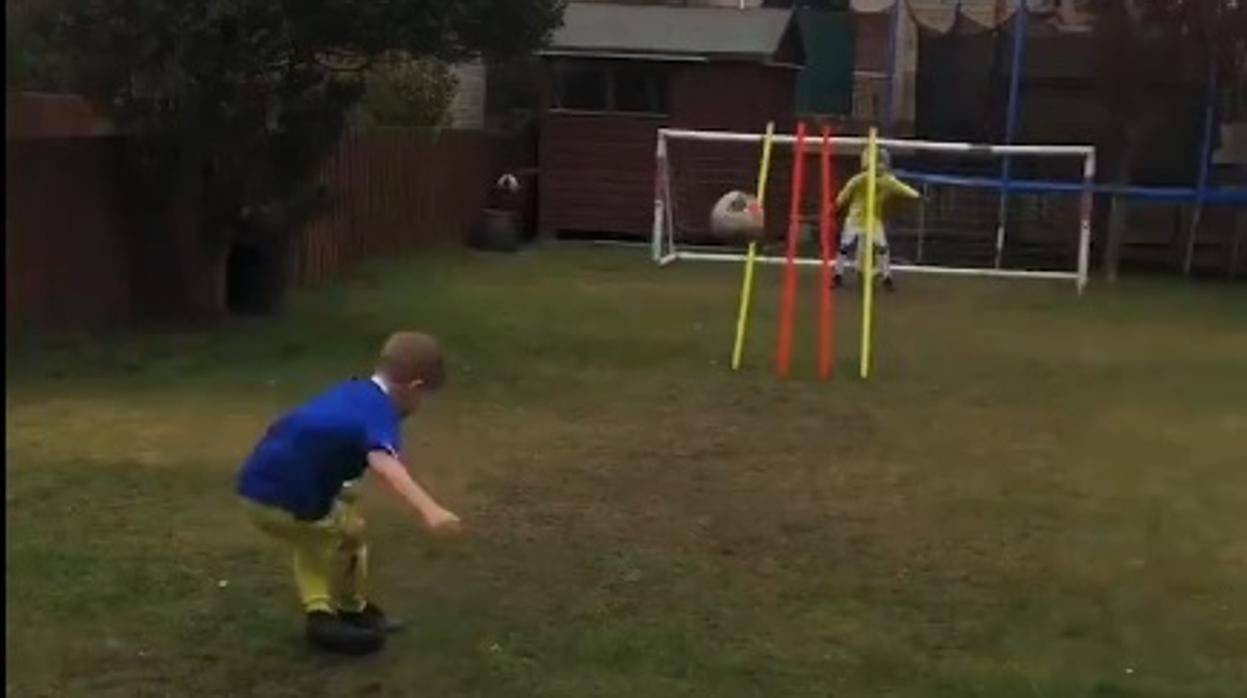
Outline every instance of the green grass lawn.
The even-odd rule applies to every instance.
[[[657,270],[639,250],[549,247],[511,257],[460,254],[365,268],[339,285],[297,293],[286,316],[195,333],[8,337],[6,431],[6,696],[146,696],[710,696],[1247,696],[1247,288],[1138,281],[1076,297],[1071,284],[902,277],[900,294],[878,299],[876,375],[868,384],[855,379],[858,293],[841,293],[836,380],[814,381],[813,274],[805,272],[794,379],[780,382],[772,375],[778,272],[762,270],[745,370],[727,371],[739,268],[688,264]],[[283,554],[250,528],[232,493],[236,468],[272,416],[330,382],[366,370],[385,333],[407,326],[441,334],[449,348],[453,382],[406,428],[409,464],[471,527],[461,540],[432,540],[373,483],[367,488],[376,599],[412,624],[382,655],[361,660],[328,659],[307,649]]]

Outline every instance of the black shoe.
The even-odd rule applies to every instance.
[[[843,279],[841,274],[837,273],[833,275],[831,285],[832,288],[840,288],[843,283]]]
[[[883,278],[883,288],[890,293],[895,292],[895,285],[891,276]]]
[[[403,629],[404,624],[401,620],[389,617],[376,605],[368,602],[360,612],[339,612],[338,617],[343,621],[356,627],[363,628],[379,633],[393,633]]]
[[[307,614],[306,635],[308,642],[321,649],[342,654],[357,655],[367,655],[382,650],[386,639],[382,633],[345,622],[336,615],[326,611],[313,611]]]

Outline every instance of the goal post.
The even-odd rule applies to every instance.
[[[906,139],[880,138],[877,143],[893,157],[895,175],[925,195],[916,208],[888,222],[889,242],[898,261],[891,268],[904,273],[1071,281],[1081,294],[1088,282],[1096,154],[1095,147],[1082,145],[994,145]],[[731,189],[753,190],[748,172],[755,171],[765,134],[671,129],[660,129],[657,134],[655,194],[651,249],[653,261],[664,266],[676,261],[744,261],[744,251],[725,245],[707,233],[710,206],[704,202]],[[832,136],[831,144],[835,157],[854,159],[839,168],[841,172],[857,171],[856,160],[867,146],[866,137]],[[771,212],[782,211],[780,199],[791,194],[792,182],[772,182],[767,207],[768,229],[773,224]],[[777,158],[782,151],[791,159],[796,136],[776,133],[773,138]],[[1006,181],[996,178],[1005,159],[1011,159],[1016,176]],[[785,264],[784,255],[759,253],[757,263]],[[821,264],[818,255],[800,255],[794,262],[808,267]],[[1024,177],[1026,171],[1058,175],[1056,181]],[[783,177],[784,166],[773,167],[771,177]],[[804,217],[817,220],[816,211]]]

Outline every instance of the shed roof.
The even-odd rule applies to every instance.
[[[544,55],[610,55],[636,57],[691,56],[712,59],[741,59],[765,62],[776,60],[786,40],[796,41],[798,47],[790,62],[801,62],[800,32],[792,32],[794,15],[791,10],[753,8],[744,10],[733,8],[648,6],[578,3],[568,3],[563,26],[555,32]]]

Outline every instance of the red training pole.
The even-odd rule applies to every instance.
[[[777,351],[777,373],[782,378],[787,378],[790,370],[793,329],[797,283],[797,271],[795,260],[797,252],[799,232],[799,221],[803,187],[806,126],[804,122],[799,122],[797,127],[792,176],[792,196],[790,204],[784,284],[781,302],[781,313]]]
[[[822,380],[830,379],[832,373],[833,359],[833,336],[834,309],[831,286],[832,230],[834,218],[834,210],[830,139],[831,131],[829,126],[823,125],[820,153],[821,177],[821,188],[819,229],[821,253],[820,299],[819,375]]]

